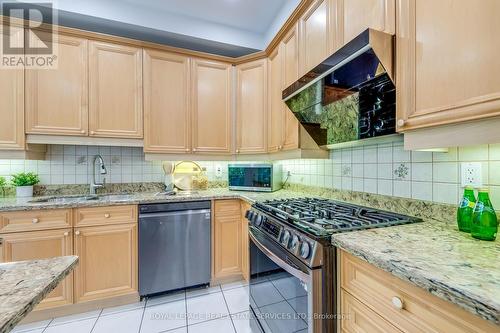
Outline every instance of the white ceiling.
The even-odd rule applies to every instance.
[[[166,31],[182,34],[255,49],[264,49],[301,0],[55,0],[55,7],[62,10],[141,26]]]

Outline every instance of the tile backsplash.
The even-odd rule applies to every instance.
[[[88,184],[92,179],[93,157],[98,154],[102,155],[108,172],[105,176],[108,183],[164,182],[164,174],[161,161],[145,161],[142,148],[94,146],[52,145],[48,147],[47,159],[43,161],[19,160],[0,160],[0,175],[10,180],[12,174],[25,171],[39,173],[42,184],[47,185],[72,184]],[[202,167],[206,167],[209,180],[227,180],[227,161],[222,162],[198,162]],[[223,173],[219,176],[215,171],[219,165]]]
[[[490,195],[496,209],[500,210],[500,144],[454,148],[450,148],[447,153],[437,152],[405,151],[401,142],[350,148],[330,151],[330,160],[286,160],[277,162],[283,165],[285,179],[288,170],[291,174],[289,183],[373,193],[399,197],[411,198],[451,204],[456,204],[463,193],[460,183],[460,162],[480,162],[482,166],[482,177],[483,185],[490,187]]]

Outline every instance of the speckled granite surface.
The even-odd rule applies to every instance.
[[[473,238],[468,234],[460,232],[453,224],[447,224],[428,220],[422,223],[338,234],[331,236],[333,244],[402,279],[410,282],[441,298],[451,302],[470,312],[494,323],[500,326],[500,241],[492,242],[480,241]]]
[[[0,333],[9,332],[49,293],[57,286],[60,281],[69,274],[78,262],[78,257],[74,256],[68,256],[48,259],[7,263],[0,264]]]
[[[317,196],[344,201],[423,218],[424,223],[340,234],[335,235],[332,240],[334,244],[403,279],[411,282],[446,300],[448,300],[473,313],[496,324],[500,324],[500,242],[487,242],[475,240],[468,235],[459,232],[455,225],[454,219],[456,208],[451,205],[445,205],[428,202],[364,193],[291,185],[287,189],[271,193],[263,193],[230,191],[226,188],[214,188],[188,195],[168,196],[148,192],[105,196],[96,201],[81,201],[69,199],[63,202],[41,203],[28,203],[28,199],[0,198],[0,211],[11,210],[25,210],[47,208],[59,208],[164,202],[238,198],[246,200],[251,203],[264,200],[296,197]]]

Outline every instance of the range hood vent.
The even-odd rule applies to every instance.
[[[395,133],[395,92],[393,68],[394,37],[389,34],[371,29],[367,29],[289,87],[284,90],[282,96],[284,101],[318,145],[323,146],[391,134]]]

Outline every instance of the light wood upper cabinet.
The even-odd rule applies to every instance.
[[[90,91],[89,129],[91,136],[102,137],[143,138],[143,103],[142,80],[142,49],[128,46],[94,41],[89,42],[89,69]]]
[[[0,102],[0,150],[24,150],[25,146],[24,121],[24,74],[22,69],[4,69],[0,68],[0,91],[1,95]],[[23,36],[23,28],[15,29],[10,30],[15,31],[13,36],[17,36],[18,42],[22,44]],[[0,47],[2,47],[4,29],[2,29]]]
[[[337,14],[336,19],[337,24],[334,28],[336,31],[337,48],[342,46],[349,41],[368,28],[386,32],[391,34],[395,34],[395,19],[396,13],[395,4],[396,0],[335,0],[332,5],[336,7],[335,13]]]
[[[88,135],[88,55],[87,40],[58,34],[55,38],[57,45],[58,65],[56,69],[26,69],[26,132],[33,134],[78,135]],[[47,33],[38,33],[42,41],[51,36]]]
[[[190,128],[190,112],[189,108],[190,96],[189,92],[190,86],[190,61],[188,57],[169,53],[151,50],[144,50],[144,136],[145,152],[154,153],[186,153],[191,151]]]
[[[282,100],[283,78],[283,67],[282,56],[279,48],[276,48],[270,55],[268,59],[269,65],[268,64],[269,73],[268,77],[269,83],[269,97],[268,126],[268,152],[276,152],[281,150],[283,141],[284,109],[284,104]]]
[[[267,61],[264,59],[237,66],[237,101],[236,124],[237,145],[236,152],[241,154],[248,153],[262,153],[266,152],[267,146]]]
[[[299,79],[299,51],[298,28],[297,24],[295,27],[291,29],[281,42],[281,47],[283,66],[283,82],[284,80],[283,90]],[[296,117],[289,109],[283,101],[284,117],[283,140],[282,148],[283,150],[296,149],[299,145],[299,123]]]
[[[397,0],[397,33],[397,118],[400,131],[460,122],[500,115],[500,71],[499,45],[498,41],[500,2],[496,0],[442,1],[421,0]]]
[[[79,256],[79,264],[75,269],[75,302],[83,302],[117,296],[137,293],[137,224],[123,224],[115,225],[75,228],[75,255]]]
[[[330,25],[330,4],[331,0],[315,0],[309,8],[299,20],[299,39],[300,37],[299,49],[300,55],[299,72],[300,76],[304,75],[311,69],[320,64],[329,54],[333,40]]]
[[[193,152],[202,153],[230,154],[232,149],[232,109],[231,105],[232,87],[232,66],[224,63],[199,59],[193,59],[192,64],[192,79],[191,96],[192,110]]]
[[[71,228],[63,229],[40,231],[24,232],[0,235],[2,242],[0,246],[0,262],[7,262],[51,258],[54,257],[72,255],[72,233]],[[73,278],[72,273],[62,281],[36,308],[38,310],[71,304],[73,300]]]

